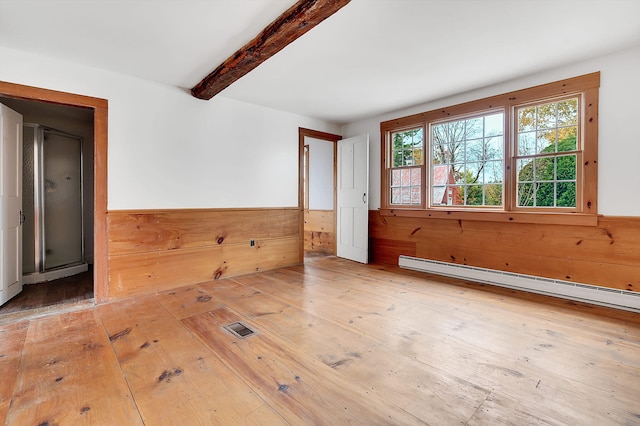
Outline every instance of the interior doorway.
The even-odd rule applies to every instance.
[[[301,262],[321,256],[336,255],[336,174],[337,142],[342,136],[308,129],[300,128],[299,133],[300,171],[299,190],[299,207],[302,212],[301,234],[303,242],[301,249]]]
[[[106,166],[107,150],[107,128],[108,102],[103,99],[4,82],[0,82],[0,97],[5,104],[11,104],[13,108],[26,112],[27,121],[38,114],[44,118],[40,122],[51,119],[57,114],[57,119],[69,121],[69,126],[88,126],[84,131],[86,135],[88,153],[85,157],[86,168],[82,168],[84,173],[92,176],[92,181],[86,184],[83,192],[86,205],[91,206],[86,208],[84,217],[88,230],[85,234],[87,245],[85,252],[88,261],[92,261],[92,265],[82,278],[85,286],[88,278],[90,279],[95,304],[108,301],[107,234],[106,224],[107,208],[107,170]],[[78,134],[76,128],[69,133]],[[61,127],[55,124],[50,127]]]
[[[94,245],[93,226],[94,209],[93,204],[94,112],[90,109],[0,96],[0,102],[23,116],[22,209],[22,271],[23,293],[16,296],[0,309],[0,313],[36,309],[93,298],[93,285],[90,271],[94,262],[93,249]]]

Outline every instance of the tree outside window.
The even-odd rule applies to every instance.
[[[448,194],[454,194],[446,198],[451,205],[472,206],[501,206],[503,202],[504,150],[504,115],[501,111],[484,115],[434,124],[431,127],[432,181],[431,185],[432,205],[443,205],[441,194],[443,189],[440,183],[435,180],[439,166],[448,166],[452,175],[444,189]]]

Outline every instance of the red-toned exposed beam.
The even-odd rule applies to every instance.
[[[200,82],[190,90],[192,95],[198,98],[208,100],[265,61],[350,2],[350,0],[300,0],[281,15],[263,30],[252,40],[226,60]]]

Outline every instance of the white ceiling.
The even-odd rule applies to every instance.
[[[640,44],[640,0],[353,0],[348,5],[218,95],[340,123],[406,107],[526,75],[550,68]],[[292,4],[295,0],[0,0],[0,46],[38,53],[184,88],[191,88]]]

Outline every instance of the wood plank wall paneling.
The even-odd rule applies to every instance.
[[[369,254],[371,263],[377,263],[393,265],[398,265],[398,255],[416,256],[416,243],[414,242],[377,238],[370,238]]]
[[[293,208],[270,209],[225,209],[114,211],[108,213],[109,290],[108,299],[113,300],[221,278],[290,266],[299,263],[300,243],[299,230],[300,210]],[[251,246],[251,239],[256,243]]]
[[[329,254],[335,254],[336,241],[335,226],[335,212],[332,210],[305,210],[304,225],[304,247],[305,251]]]
[[[598,226],[551,225],[415,218],[383,216],[377,211],[371,211],[369,218],[371,257],[373,262],[397,265],[397,257],[401,254],[422,258],[533,275],[632,291],[640,291],[640,218],[624,217],[599,217]]]

